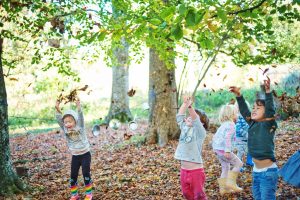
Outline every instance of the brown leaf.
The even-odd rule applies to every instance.
[[[247,79],[252,82],[254,82],[254,79],[252,78]]]
[[[271,67],[276,68],[278,66],[276,64],[272,64]]]
[[[263,75],[270,70],[268,69],[270,68],[267,68],[263,71]]]
[[[132,89],[130,89],[127,93],[129,97],[131,97],[135,95],[136,89],[135,91],[132,87]]]
[[[206,87],[206,84],[204,82],[203,86]]]
[[[85,85],[85,86],[77,90],[82,91],[86,91],[86,90],[88,87],[88,85]]]
[[[18,81],[18,79],[13,77],[10,77],[9,80],[14,81]]]
[[[227,75],[225,75],[223,79],[223,82],[227,77]]]

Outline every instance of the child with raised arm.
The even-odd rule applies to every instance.
[[[180,108],[178,113],[176,117],[178,124],[181,130],[179,141],[175,154],[175,158],[181,161],[180,179],[182,192],[184,197],[189,200],[206,200],[207,198],[204,190],[205,180],[206,179],[204,170],[203,166],[202,151],[202,147],[204,140],[206,136],[206,131],[204,127],[208,127],[208,124],[202,124],[200,120],[201,116],[198,115],[205,115],[199,111],[193,109],[192,105],[193,101],[192,101],[191,97],[184,97],[184,101]],[[185,115],[187,109],[190,115],[187,118]],[[202,117],[204,119],[206,118]]]
[[[77,200],[79,199],[77,182],[78,174],[81,165],[85,186],[85,194],[86,192],[85,200],[92,200],[92,183],[90,171],[91,160],[90,145],[85,132],[84,127],[84,121],[83,114],[81,108],[80,101],[76,100],[77,112],[73,110],[68,110],[62,115],[59,105],[60,105],[60,101],[57,100],[55,108],[56,108],[56,118],[59,125],[63,131],[67,141],[67,144],[72,155],[71,168],[71,175],[70,184],[71,196],[70,200]]]
[[[277,124],[274,117],[275,113],[273,98],[272,94],[270,91],[270,79],[264,81],[265,95],[265,99],[257,99],[253,107],[252,112],[250,112],[245,102],[244,97],[240,94],[240,89],[234,86],[230,87],[230,91],[236,95],[237,100],[239,107],[240,112],[249,125],[248,134],[248,151],[252,157],[254,164],[252,176],[252,190],[254,199],[259,200],[271,200],[276,199],[276,193],[278,178],[278,168],[276,164],[275,153],[274,137]]]
[[[221,176],[218,180],[220,193],[222,195],[226,193],[237,192],[241,192],[243,188],[237,187],[236,180],[243,164],[241,160],[232,152],[233,148],[233,144],[235,132],[235,123],[237,119],[237,111],[234,105],[225,105],[221,107],[219,115],[219,120],[221,124],[213,138],[212,144],[214,152],[216,153],[218,159],[221,164],[222,168]],[[232,170],[230,170],[232,164]]]

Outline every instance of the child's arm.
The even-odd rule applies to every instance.
[[[275,112],[275,108],[273,98],[273,96],[270,90],[270,79],[269,76],[267,80],[264,80],[265,89],[266,93],[265,106],[265,117],[268,118],[274,118]]]
[[[81,107],[80,101],[78,98],[76,101],[76,105],[78,113],[78,125],[80,128],[84,128],[84,118]]]
[[[231,139],[232,141],[232,137],[235,133],[235,127],[234,123],[230,123],[225,129],[225,156],[226,158],[230,158],[230,154],[232,149],[232,144]]]
[[[184,97],[183,99],[183,103],[180,108],[176,117],[176,120],[181,130],[183,128],[184,124],[185,113],[188,107],[188,97]]]
[[[236,97],[238,104],[240,112],[245,120],[248,124],[251,122],[251,113],[246,103],[244,98],[241,94],[240,92],[240,88],[237,88],[236,86],[232,86],[229,88],[230,92],[234,93],[236,96]]]
[[[60,105],[60,101],[58,100],[57,99],[55,107],[56,111],[56,119],[60,127],[63,129],[64,125],[62,118],[62,114],[61,110],[59,106]]]

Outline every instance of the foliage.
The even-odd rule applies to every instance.
[[[103,136],[112,134],[113,130],[109,129],[102,129],[100,137],[95,137],[87,130],[89,140],[92,146],[92,157],[91,170],[93,181],[93,198],[99,199],[183,199],[181,192],[179,175],[180,171],[180,162],[174,159],[174,151],[179,141],[172,141],[162,148],[157,145],[125,145],[121,148],[118,148],[119,140],[113,139],[105,140]],[[70,193],[68,187],[71,158],[68,151],[65,139],[63,135],[52,131],[52,132],[36,135],[30,139],[26,136],[11,138],[12,159],[15,166],[29,168],[29,176],[22,178],[32,186],[33,192],[18,195],[15,199],[44,199],[48,198],[60,200],[69,198]],[[295,151],[299,149],[298,141],[300,136],[299,122],[289,122],[280,122],[279,128],[276,132],[276,157],[278,166],[281,167]],[[221,167],[210,145],[214,131],[209,130],[203,146],[203,159],[205,163],[206,182],[205,187],[208,199],[220,199],[220,195],[218,192],[217,179],[221,173]],[[246,166],[246,170],[239,176],[238,183],[244,190],[242,193],[223,196],[222,199],[252,199],[251,184],[251,169]],[[277,194],[277,199],[297,199],[300,195],[300,191],[279,179]],[[83,178],[80,175],[78,180],[80,196],[84,194]],[[147,125],[145,124],[137,133],[144,134]],[[125,133],[124,131],[118,131],[121,135]]]

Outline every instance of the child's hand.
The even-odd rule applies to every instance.
[[[267,80],[264,80],[264,85],[266,93],[270,93],[270,79],[267,75]]]
[[[56,104],[55,107],[57,111],[57,112],[61,113],[60,106],[59,108],[60,102],[59,100],[56,100]]]
[[[229,91],[236,95],[237,97],[241,96],[240,89],[242,89],[235,86],[231,86],[230,88],[229,86]]]
[[[75,101],[77,109],[80,110],[81,108],[80,99],[78,98],[76,98],[76,101]]]
[[[225,158],[230,159],[231,157],[231,153],[229,152],[225,152],[224,154]]]
[[[193,101],[191,97],[185,96],[184,99],[184,104],[188,107],[192,105]]]

